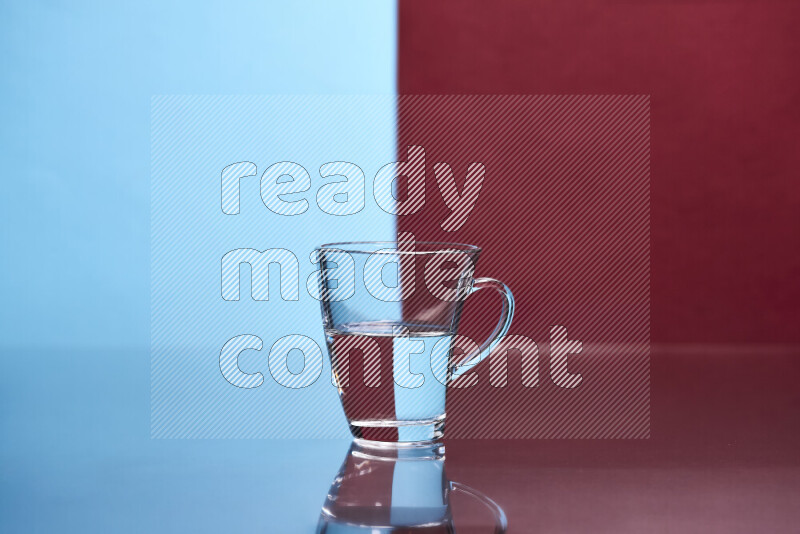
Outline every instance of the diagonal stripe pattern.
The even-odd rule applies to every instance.
[[[319,304],[294,282],[295,271],[305,289],[319,284],[313,247],[324,242],[391,239],[395,228],[390,214],[397,213],[397,235],[421,240],[474,243],[484,250],[476,273],[498,278],[511,287],[519,304],[511,332],[486,361],[459,379],[447,392],[448,438],[645,438],[649,436],[649,97],[640,95],[502,96],[325,97],[238,97],[164,96],[152,100],[151,280],[151,433],[158,438],[254,438],[341,437],[347,434],[327,358],[319,358],[324,341],[319,321]],[[403,279],[410,256],[388,254],[368,268],[375,300],[392,304],[414,289],[414,278]],[[482,330],[495,322],[495,304],[479,295],[467,300],[458,333],[479,341],[487,337]],[[417,282],[420,291],[449,286],[445,267]],[[268,275],[280,276],[280,298],[268,299]],[[443,347],[432,371],[442,371],[448,347]],[[390,257],[401,264],[396,282],[387,264]],[[274,262],[260,259],[279,250],[289,252]],[[264,379],[259,387],[233,387],[226,377],[251,386]],[[397,118],[397,140],[385,127]],[[345,136],[326,135],[322,123],[331,131],[350,132]]]
[[[449,388],[447,404],[447,436],[453,438],[645,438],[649,436],[649,286],[650,238],[649,97],[645,95],[434,95],[426,96],[406,95],[398,101],[398,154],[404,154],[408,145],[423,146],[430,166],[425,178],[428,196],[425,210],[398,218],[398,232],[413,232],[419,240],[465,242],[483,248],[476,275],[498,278],[513,290],[518,306],[510,334],[496,349],[490,359],[457,380],[472,380],[471,387]],[[466,301],[458,333],[484,340],[495,302],[479,295]],[[473,185],[475,204],[465,217],[456,217],[452,209],[458,195],[470,195],[469,180],[477,181],[478,164],[482,169],[480,190]],[[449,173],[462,185],[454,187]]]
[[[330,363],[324,357],[320,378],[303,390],[281,387],[269,373],[269,353],[276,341],[290,335],[303,335],[322,347],[325,343],[318,302],[305,292],[309,279],[317,283],[317,266],[309,259],[312,249],[322,243],[351,240],[393,240],[395,231],[394,218],[369,201],[360,212],[345,217],[325,213],[317,206],[315,196],[320,187],[337,178],[321,176],[317,171],[327,162],[346,161],[357,163],[367,177],[374,177],[378,170],[396,158],[394,125],[396,102],[394,96],[221,96],[163,95],[151,99],[151,435],[156,438],[340,438],[349,435],[335,388],[330,383]],[[311,174],[311,190],[283,196],[288,201],[309,200],[307,212],[291,216],[272,213],[261,198],[261,177],[272,165],[290,160],[300,165]],[[227,252],[246,249],[255,251],[286,250],[294,255],[281,273],[277,262],[258,270],[234,261],[222,282],[240,288],[239,300],[226,301],[221,294],[221,260]],[[233,366],[233,349],[220,356],[225,343],[238,336],[262,340],[263,350],[243,350],[238,356],[238,367],[245,375],[262,374],[264,381],[258,388],[237,388],[226,380],[220,366]],[[300,358],[296,351],[287,357],[290,370],[299,371]],[[265,295],[268,270],[273,288],[269,300],[253,300]],[[287,271],[296,261],[302,289]],[[365,199],[372,198],[371,179],[364,186]],[[275,182],[288,182],[289,177],[272,176]]]

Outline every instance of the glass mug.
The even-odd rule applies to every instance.
[[[317,529],[317,534],[392,534],[412,532],[420,534],[453,534],[455,530],[451,496],[455,491],[467,495],[483,505],[492,519],[493,527],[481,530],[501,534],[507,531],[507,521],[504,511],[490,498],[469,486],[449,480],[446,474],[444,448],[440,443],[425,447],[399,448],[363,447],[354,442],[330,488],[323,504]]]
[[[408,240],[393,242],[359,242],[326,244],[316,249],[321,309],[327,347],[333,370],[333,382],[337,389],[354,439],[373,444],[424,445],[443,438],[447,385],[479,363],[497,344],[508,331],[514,313],[514,299],[507,285],[490,278],[472,278],[482,249],[472,245]],[[489,338],[481,345],[461,338],[458,349],[465,354],[460,358],[453,357],[454,342],[464,301],[470,295],[484,288],[493,288],[503,296],[499,322]]]

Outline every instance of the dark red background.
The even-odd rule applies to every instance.
[[[793,532],[797,529],[798,451],[800,444],[800,350],[800,252],[800,2],[790,1],[441,1],[399,0],[399,94],[651,94],[651,363],[651,431],[649,440],[570,440],[502,441],[448,440],[448,472],[454,478],[488,492],[505,508],[513,531],[606,532]],[[494,418],[499,408],[463,394],[451,422],[458,424],[459,411]],[[514,235],[486,232],[487,247],[497,246]],[[482,212],[480,201],[476,210],[490,226],[503,213]],[[527,266],[520,262],[517,276],[524,277]],[[413,225],[399,221],[402,229],[414,231]]]
[[[652,342],[775,343],[800,341],[800,282],[800,231],[800,112],[798,108],[800,81],[800,42],[795,35],[800,24],[800,2],[675,2],[659,1],[625,2],[422,1],[400,0],[399,9],[398,93],[402,94],[651,94],[651,263]],[[479,200],[474,216],[491,220],[504,214],[482,207]],[[504,233],[493,236],[497,240],[515,239]],[[492,247],[491,237],[481,246]]]

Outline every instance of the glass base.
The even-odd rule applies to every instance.
[[[420,421],[351,421],[349,426],[355,441],[360,445],[374,447],[406,447],[429,446],[441,440],[444,434],[445,414],[436,419]]]

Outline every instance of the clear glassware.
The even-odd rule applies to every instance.
[[[472,245],[434,242],[399,241],[338,243],[323,245],[316,250],[322,319],[336,386],[352,433],[356,439],[389,444],[421,445],[441,439],[444,432],[447,385],[480,362],[508,331],[514,313],[514,298],[508,287],[493,278],[472,278],[482,249]],[[498,325],[488,339],[479,345],[456,335],[465,298],[484,288],[494,289],[503,296]],[[465,354],[459,358],[453,357],[454,347]]]
[[[403,448],[368,447],[353,442],[340,470],[333,482],[323,504],[317,530],[318,534],[366,533],[373,534],[398,534],[411,532],[430,534],[451,534],[455,532],[451,501],[451,492],[458,491],[475,499],[486,507],[493,520],[493,533],[500,534],[507,531],[506,515],[494,501],[475,489],[448,479],[445,470],[444,445],[438,444],[423,447]]]

